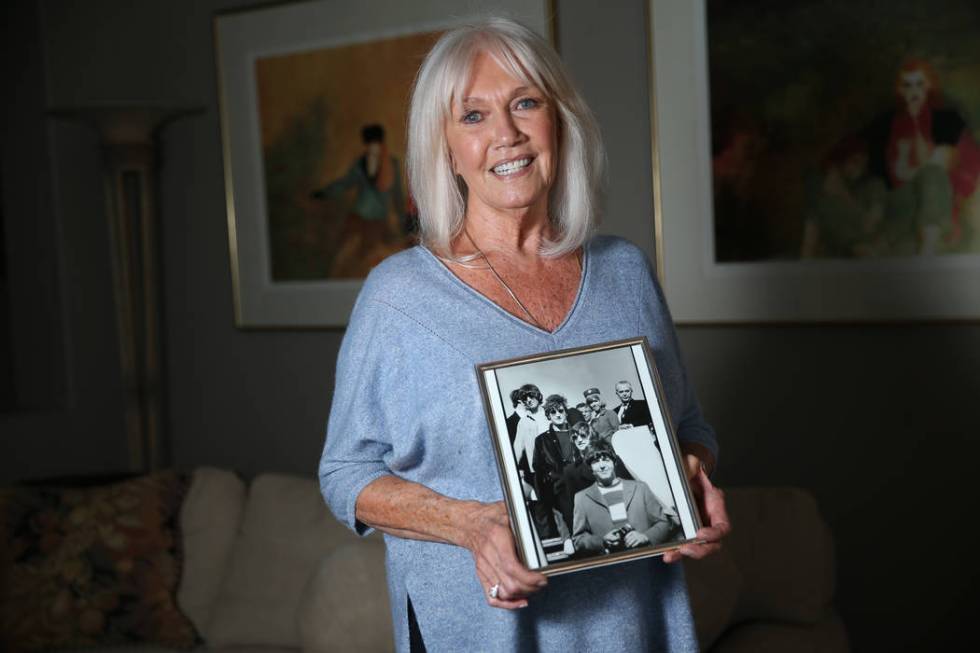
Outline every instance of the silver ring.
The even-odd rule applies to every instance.
[[[497,599],[500,586],[498,583],[490,587],[488,591],[488,594],[491,599]]]

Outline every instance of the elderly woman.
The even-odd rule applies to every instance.
[[[598,204],[598,183],[604,159],[597,126],[551,47],[529,29],[505,19],[445,32],[428,55],[417,76],[409,115],[408,176],[420,215],[421,245],[389,258],[373,270],[361,291],[339,354],[335,390],[320,475],[323,494],[336,516],[362,535],[377,527],[386,534],[388,583],[398,651],[541,650],[698,650],[681,567],[668,565],[686,555],[699,558],[715,549],[728,528],[722,496],[705,475],[715,461],[716,443],[687,381],[663,298],[642,250],[620,239],[592,237]],[[665,384],[667,399],[706,523],[695,542],[663,557],[549,578],[525,568],[516,556],[474,364],[635,336],[648,337]],[[582,612],[582,596],[589,596],[589,610]]]

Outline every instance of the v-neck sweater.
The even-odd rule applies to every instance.
[[[338,357],[335,389],[319,473],[322,493],[337,518],[362,535],[372,530],[355,519],[355,502],[362,489],[380,476],[391,475],[419,483],[450,498],[491,502],[503,497],[476,371],[477,364],[646,335],[658,368],[678,439],[700,443],[717,455],[715,434],[703,418],[680,357],[676,336],[662,293],[645,253],[624,239],[602,236],[591,239],[585,247],[579,291],[568,315],[552,333],[517,318],[461,281],[432,253],[420,245],[386,259],[369,274],[356,303]],[[406,603],[409,595],[428,651],[698,650],[681,566],[664,564],[659,556],[550,578],[548,587],[530,598],[527,609],[509,611],[488,607],[469,551],[460,547],[386,535],[387,573],[397,651],[409,650]]]

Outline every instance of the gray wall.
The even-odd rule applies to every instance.
[[[49,77],[45,71],[46,46],[36,2],[20,1],[3,4],[2,64],[5,87],[14,91],[3,101],[2,146],[3,203],[11,292],[9,296],[13,346],[13,373],[17,381],[18,411],[0,413],[0,482],[15,478],[94,473],[126,466],[115,316],[113,312],[108,233],[105,227],[98,144],[95,134],[47,119]]]
[[[944,649],[976,606],[977,567],[962,529],[980,427],[973,401],[980,395],[980,325],[885,326],[680,328],[680,338],[705,410],[723,441],[720,482],[733,485],[801,485],[816,493],[838,543],[840,601],[858,650]],[[36,106],[72,106],[121,100],[203,107],[204,112],[164,131],[161,164],[165,324],[174,464],[186,469],[203,463],[234,468],[246,474],[270,470],[312,474],[321,446],[341,332],[247,332],[234,329],[211,28],[212,12],[239,2],[130,3],[106,0],[76,5],[51,0],[40,4],[44,87]],[[76,408],[62,410],[58,420],[15,430],[3,420],[3,478],[71,471],[114,470],[124,465],[117,366],[96,141],[84,128],[61,125],[35,128],[38,139],[49,138],[54,207],[42,210],[24,203],[15,219],[35,208],[60,229],[61,260],[72,271],[61,280],[68,335],[62,338]],[[626,235],[653,251],[645,15],[645,2],[598,3],[561,0],[559,36],[563,54],[603,126],[610,159],[606,230]]]
[[[954,642],[969,641],[967,619],[977,609],[979,569],[971,539],[960,534],[976,493],[971,470],[980,452],[980,412],[975,408],[980,392],[980,324],[954,325],[680,327],[679,334],[689,370],[707,416],[717,430],[723,447],[719,483],[739,486],[798,485],[813,491],[835,534],[837,546],[839,599],[856,650],[955,650]],[[562,52],[604,128],[611,166],[607,215],[610,228],[651,247],[650,139],[644,2],[604,3],[600,11],[589,1],[560,2]]]

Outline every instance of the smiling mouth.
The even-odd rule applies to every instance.
[[[493,173],[499,176],[508,176],[516,173],[528,166],[532,161],[534,157],[526,157],[524,158],[518,159],[499,164],[491,169]]]

